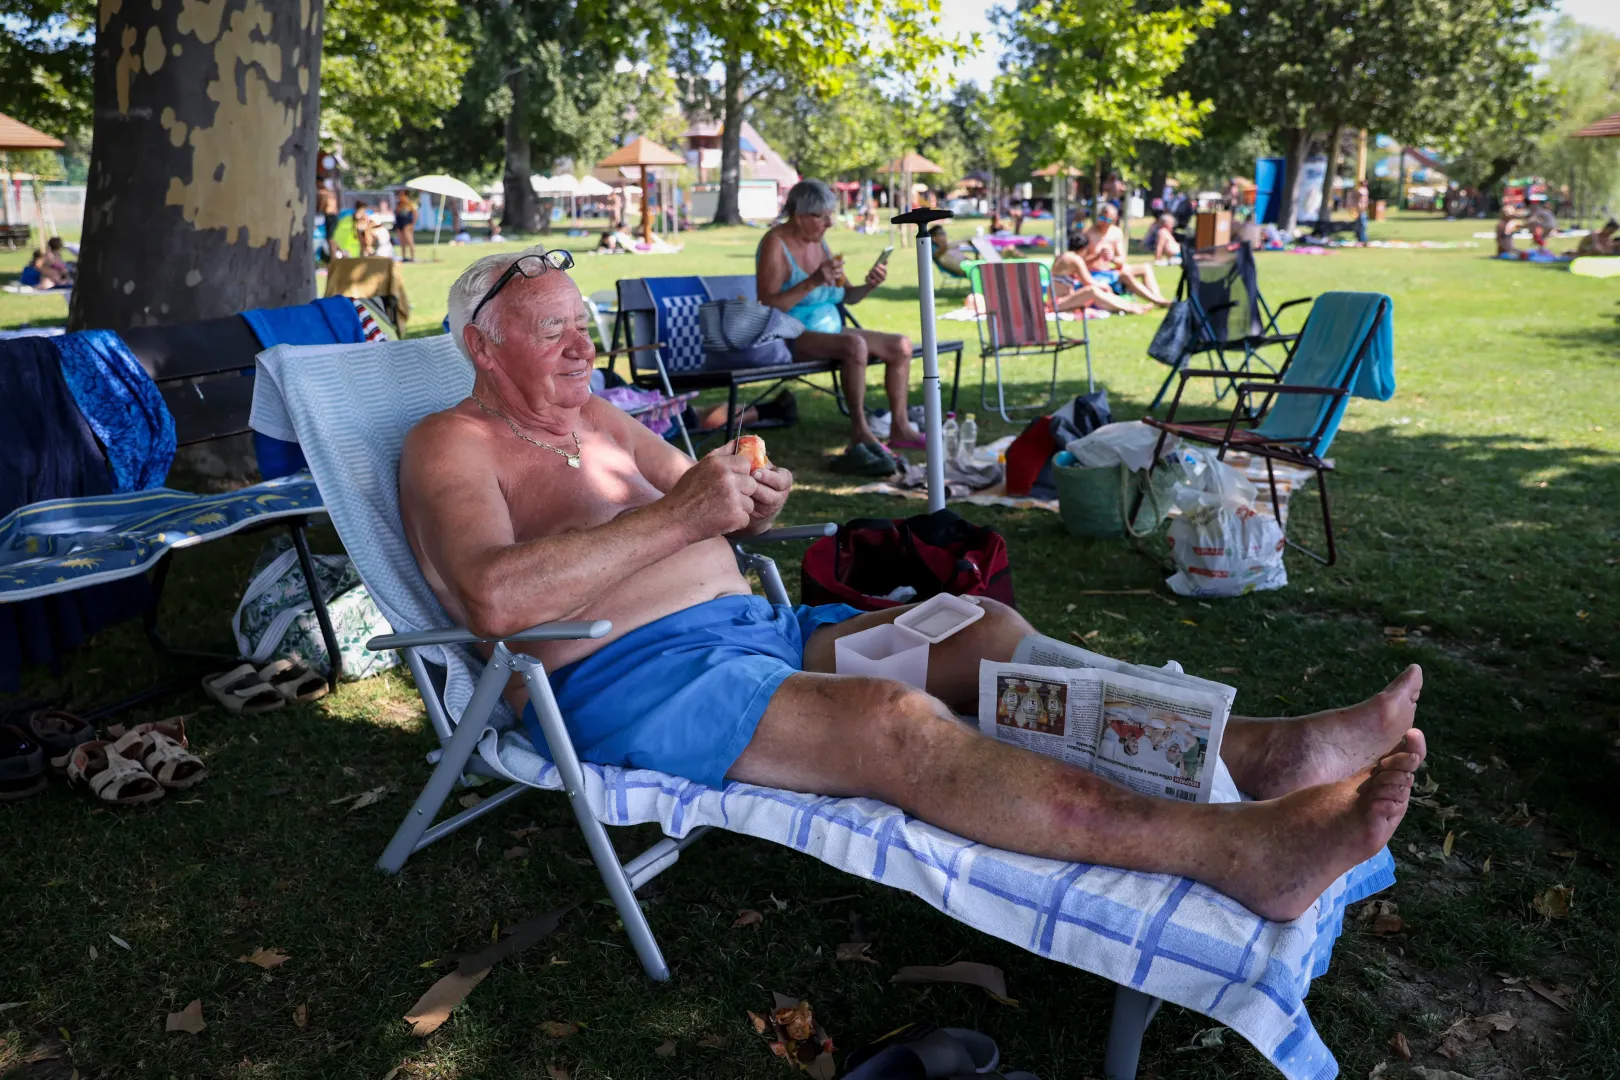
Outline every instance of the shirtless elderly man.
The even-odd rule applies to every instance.
[[[537,251],[481,258],[453,285],[449,302],[451,331],[477,369],[472,397],[421,422],[406,439],[399,477],[406,531],[425,576],[450,615],[490,638],[551,620],[610,619],[614,629],[607,639],[536,644],[577,747],[587,761],[662,769],[710,785],[735,780],[834,796],[869,796],[978,842],[1040,856],[1186,875],[1215,886],[1265,917],[1298,917],[1336,877],[1385,845],[1407,808],[1413,773],[1425,756],[1424,736],[1412,726],[1422,679],[1416,666],[1358,706],[1289,720],[1232,719],[1220,751],[1238,785],[1258,802],[1202,806],[1142,797],[1080,769],[984,738],[952,712],[976,708],[979,658],[1007,659],[1031,626],[1013,610],[985,600],[986,617],[931,650],[928,692],[885,680],[833,675],[835,639],[895,617],[843,607],[775,608],[749,592],[729,543],[768,529],[786,503],[793,477],[778,466],[750,472],[748,459],[722,450],[695,462],[592,393],[588,381],[595,354],[580,293],[572,280]],[[530,712],[526,724],[542,753],[545,745]]]

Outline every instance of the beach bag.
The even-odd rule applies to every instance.
[[[1134,470],[1122,463],[1092,467],[1082,466],[1071,452],[1064,450],[1053,459],[1053,474],[1058,493],[1060,518],[1072,535],[1109,539],[1144,536],[1154,532],[1167,516],[1173,504],[1172,494],[1178,479],[1172,469]],[[1143,493],[1142,504],[1135,517],[1126,524],[1138,492]]]
[[[258,667],[277,659],[297,659],[315,670],[326,671],[330,667],[325,643],[297,555],[288,537],[280,537],[266,545],[255,564],[253,574],[231,623],[240,655]],[[392,633],[392,628],[375,604],[347,555],[312,555],[315,572],[342,654],[342,681],[359,680],[401,664],[398,651],[371,652],[364,643],[376,635]]]
[[[719,352],[747,350],[779,340],[796,338],[804,332],[805,326],[791,315],[755,301],[739,298],[710,301],[699,306],[699,321],[705,350]]]
[[[1193,317],[1190,302],[1177,300],[1169,306],[1147,349],[1148,355],[1161,363],[1178,367],[1191,348],[1194,336]]]
[[[809,605],[844,603],[869,612],[926,600],[942,592],[955,595],[984,596],[1015,606],[1006,541],[994,530],[967,522],[950,510],[903,519],[854,519],[841,527],[836,535],[816,540],[805,553],[801,567],[802,602]],[[907,599],[894,598],[897,588],[915,590]]]

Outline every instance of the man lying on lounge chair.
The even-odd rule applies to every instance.
[[[1423,676],[1413,665],[1381,693],[1348,708],[1287,720],[1231,719],[1220,752],[1237,784],[1258,802],[1193,806],[1140,796],[1078,768],[984,738],[952,711],[975,709],[980,657],[1006,660],[1031,628],[1015,611],[985,600],[986,617],[932,649],[927,692],[887,680],[833,675],[835,639],[891,619],[902,609],[866,614],[842,605],[777,609],[751,593],[727,542],[769,529],[787,500],[793,477],[775,465],[758,469],[725,446],[696,463],[590,392],[591,322],[575,283],[539,250],[481,258],[458,279],[449,294],[450,330],[477,369],[472,397],[417,424],[406,440],[399,472],[404,526],[424,575],[450,615],[490,638],[550,620],[610,619],[609,638],[535,644],[581,757],[599,763],[652,768],[718,787],[727,779],[812,793],[876,798],[971,840],[1032,855],[1193,876],[1275,920],[1298,917],[1339,874],[1379,851],[1406,812],[1413,773],[1425,756],[1425,738],[1412,724]],[[545,743],[528,709],[524,725],[542,753]],[[525,705],[517,683],[507,692],[514,708]]]

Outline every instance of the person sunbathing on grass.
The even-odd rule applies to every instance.
[[[1091,239],[1086,232],[1076,230],[1069,234],[1067,244],[1068,250],[1057,257],[1052,266],[1052,302],[1055,312],[1072,311],[1090,307],[1116,314],[1143,314],[1153,309],[1150,305],[1137,303],[1121,297],[1110,288],[1096,281],[1084,259]]]
[[[1105,203],[1099,209],[1093,223],[1084,231],[1089,242],[1083,259],[1095,281],[1117,292],[1124,289],[1155,305],[1168,307],[1171,301],[1162,294],[1150,264],[1128,264],[1126,257],[1128,242],[1120,225],[1118,208]]]
[[[552,620],[611,619],[607,638],[524,645],[544,664],[577,750],[589,762],[660,770],[714,787],[737,781],[835,797],[872,797],[975,842],[1043,857],[1190,876],[1272,919],[1297,918],[1341,874],[1379,851],[1402,819],[1427,744],[1413,724],[1423,675],[1415,665],[1360,705],[1291,719],[1232,718],[1219,751],[1238,786],[1256,801],[1205,806],[1144,797],[1085,770],[984,737],[955,714],[976,708],[980,659],[1006,661],[1033,627],[1013,609],[984,599],[985,617],[930,649],[926,691],[886,679],[834,675],[835,640],[891,620],[905,608],[866,613],[845,606],[775,607],[753,593],[738,569],[730,541],[766,531],[781,513],[794,484],[789,471],[722,448],[695,462],[590,392],[591,322],[576,284],[543,252],[479,259],[452,286],[448,306],[452,335],[477,370],[468,399],[420,421],[404,442],[399,481],[404,528],[424,576],[451,617],[491,639]],[[506,692],[538,751],[546,752],[538,723],[515,681]]]

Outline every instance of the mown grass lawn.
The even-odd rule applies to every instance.
[[[806,996],[843,1050],[912,1020],[981,1028],[1000,1042],[1005,1062],[1052,1079],[1098,1075],[1113,987],[952,923],[920,903],[765,843],[723,835],[696,846],[644,893],[675,978],[657,987],[644,980],[560,798],[527,797],[415,857],[397,879],[371,866],[421,783],[432,741],[409,681],[395,673],[346,687],[326,701],[257,719],[232,719],[195,691],[133,714],[126,723],[184,713],[214,776],[196,791],[135,812],[106,810],[59,785],[43,797],[1,810],[0,1076],[94,1076],[403,1077],[534,1077],[558,1066],[578,1078],[785,1076],[745,1023],[778,990]],[[1538,266],[1492,262],[1482,246],[1260,256],[1262,285],[1273,302],[1336,288],[1385,291],[1394,299],[1400,391],[1391,403],[1355,402],[1333,450],[1342,562],[1330,571],[1293,556],[1286,590],[1205,605],[1169,595],[1084,597],[1080,590],[1158,587],[1163,571],[1121,544],[1071,539],[1047,512],[972,508],[968,515],[1008,536],[1021,609],[1051,635],[1098,632],[1093,647],[1150,663],[1175,657],[1193,671],[1231,668],[1244,712],[1283,715],[1361,699],[1414,660],[1428,673],[1419,719],[1430,736],[1429,805],[1413,809],[1394,839],[1400,933],[1378,935],[1355,917],[1307,1004],[1347,1078],[1406,1073],[1389,1040],[1403,1033],[1419,1063],[1475,1078],[1620,1076],[1620,897],[1616,894],[1620,630],[1620,286]],[[436,1035],[416,1040],[399,1018],[438,975],[426,963],[488,942],[492,930],[576,898],[585,903],[560,935],[499,966]],[[819,461],[843,442],[830,399],[801,393],[803,424],[770,436],[772,457],[797,472],[794,522],[913,513],[917,504],[849,495]],[[161,618],[186,643],[221,645],[259,540],[246,537],[180,553]],[[128,625],[103,633],[58,675],[32,671],[25,691],[87,708],[173,673]],[[1143,1075],[1234,1078],[1276,1075],[1243,1043],[1178,1054],[1207,1019],[1167,1007],[1145,1039]],[[695,233],[679,257],[581,258],[575,275],[588,293],[628,274],[748,272],[757,230]],[[1094,323],[1097,370],[1121,419],[1141,415],[1165,370],[1144,355],[1156,318]],[[890,986],[896,967],[961,959],[1004,967],[1015,1009],[969,989]],[[452,248],[407,270],[420,331],[437,326],[446,285],[478,248]],[[916,331],[915,262],[900,251],[887,293],[855,309],[869,327]],[[1485,224],[1409,218],[1373,227],[1374,238],[1468,241]],[[1513,1029],[1433,1055],[1455,1019],[1510,1012]],[[0,324],[62,317],[60,298],[3,296]],[[209,1027],[198,1037],[163,1034],[163,1017],[199,998]],[[834,962],[835,946],[861,933],[872,942],[873,966]],[[833,246],[859,268],[883,241],[837,233]],[[1540,915],[1535,898],[1558,884],[1575,890],[1567,917]],[[260,945],[292,956],[271,973],[235,960]],[[351,814],[332,801],[383,784],[381,803]],[[505,859],[512,830],[534,824],[527,857]],[[1310,492],[1295,507],[1305,540],[1316,536]],[[545,1019],[584,1025],[566,1041],[541,1034]],[[765,913],[758,930],[730,929],[741,908]],[[797,549],[778,553],[791,589],[797,585]],[[652,838],[642,828],[617,836],[629,852]],[[1070,360],[1064,389],[1083,390],[1083,369]],[[941,322],[941,337],[972,335],[972,324]],[[1566,1010],[1530,989],[1532,978],[1567,1002]],[[955,304],[961,286],[943,286],[941,310]],[[980,414],[985,440],[1004,432]]]

